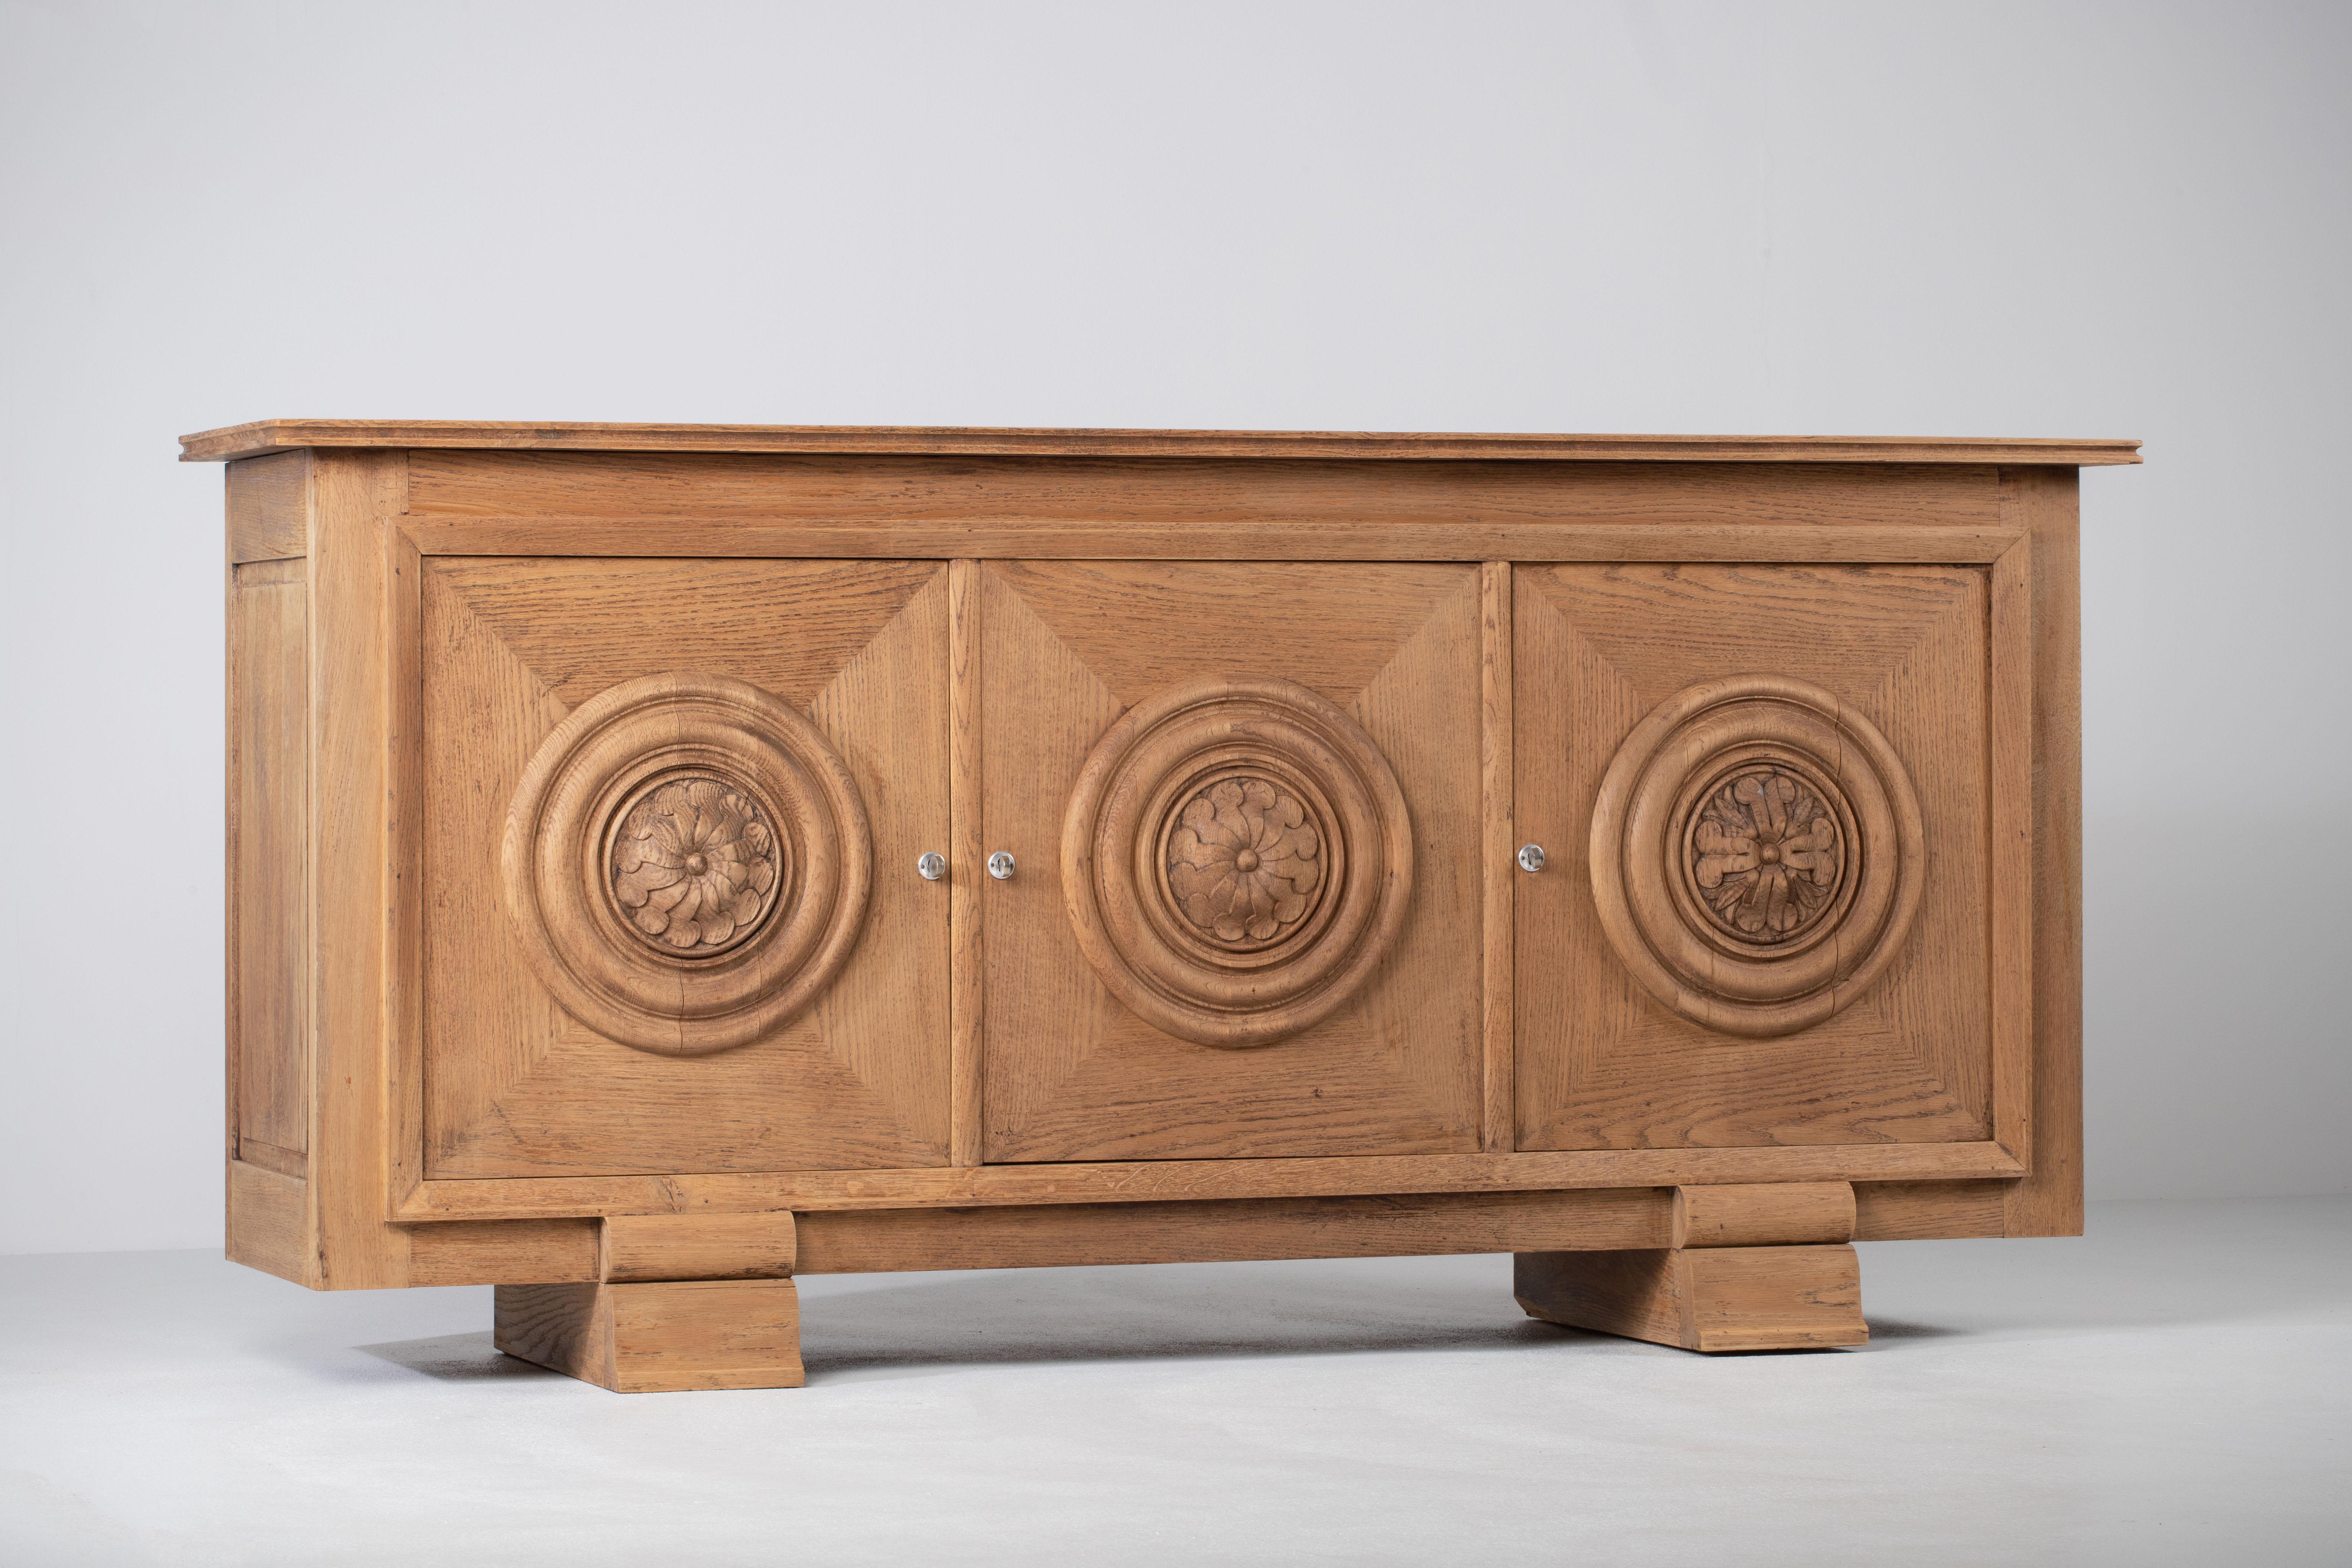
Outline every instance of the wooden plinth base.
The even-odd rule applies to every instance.
[[[1515,1295],[1528,1314],[1544,1321],[1707,1352],[1828,1348],[1865,1343],[1869,1335],[1859,1307],[1859,1262],[1851,1245],[1803,1245],[1522,1254],[1515,1258]]]
[[[796,1288],[789,1278],[628,1283],[499,1286],[495,1297],[495,1343],[504,1352],[621,1393],[798,1386],[806,1382],[799,1349],[799,1313]]]

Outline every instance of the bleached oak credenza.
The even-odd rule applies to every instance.
[[[2070,1235],[2080,1223],[2077,467],[2137,461],[2134,442],[1538,437],[269,421],[187,437],[185,458],[228,462],[228,1255],[313,1289],[494,1283],[501,1346],[621,1390],[798,1384],[798,1273],[1510,1250],[1528,1313],[1710,1352],[1860,1342],[1855,1238]]]

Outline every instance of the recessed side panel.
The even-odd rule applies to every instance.
[[[1989,575],[1980,565],[1613,565],[1524,567],[1517,574],[1515,802],[1520,837],[1545,845],[1547,865],[1515,887],[1518,1147],[1587,1150],[1980,1142],[1994,1135]]]
[[[308,593],[304,560],[289,558],[233,567],[230,615],[230,876],[232,906],[229,953],[231,1100],[236,1157],[283,1175],[301,1177],[308,1143],[307,1058],[309,980],[305,888],[308,812]]]
[[[916,874],[919,855],[948,845],[947,574],[944,563],[426,558],[421,603],[423,1168],[438,1180],[938,1165],[947,1155],[948,888]]]

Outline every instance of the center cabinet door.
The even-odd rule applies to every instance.
[[[917,876],[917,858],[950,843],[947,563],[428,557],[422,562],[415,609],[421,1070],[415,1113],[426,1177],[465,1179],[938,1165],[948,1160],[950,884]]]
[[[981,563],[980,849],[1013,856],[1013,875],[981,884],[983,1158],[1034,1162],[1472,1152],[1479,1146],[1480,595],[1475,566],[1314,563]]]

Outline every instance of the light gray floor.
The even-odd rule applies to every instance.
[[[193,1252],[0,1258],[0,1563],[2341,1563],[2352,1560],[2352,1199],[2095,1206],[2085,1240],[1866,1245],[1867,1350],[1710,1359],[1528,1322],[1511,1303],[1507,1257],[807,1279],[803,1283],[809,1387],[795,1391],[621,1396],[505,1360],[488,1346],[487,1289],[315,1295]]]

